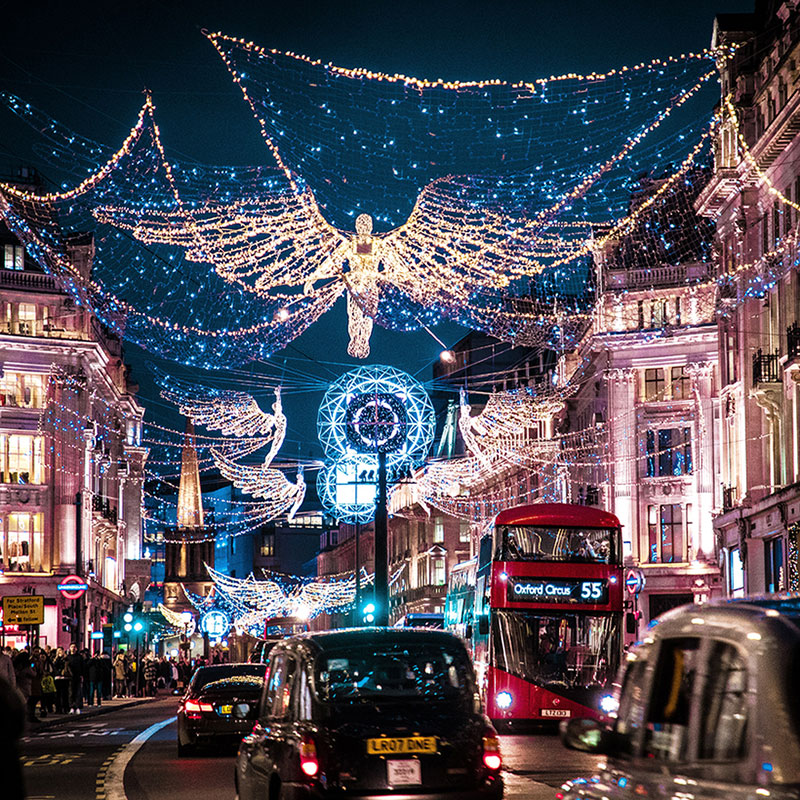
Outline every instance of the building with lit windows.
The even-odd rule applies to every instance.
[[[798,281],[798,230],[800,191],[800,71],[800,15],[794,3],[758,3],[754,14],[719,15],[714,23],[713,46],[739,45],[737,51],[720,69],[722,123],[716,140],[714,176],[695,204],[700,213],[717,219],[716,243],[719,253],[720,309],[719,314],[721,496],[714,525],[728,594],[735,595],[798,589],[797,543],[800,524],[800,285]]]
[[[122,600],[127,563],[141,558],[141,486],[146,450],[140,446],[143,410],[136,400],[119,339],[36,265],[11,233],[0,225],[0,595],[43,594],[46,618],[39,630],[40,644],[87,643],[90,631],[98,631],[112,619]],[[90,237],[74,237],[67,251],[75,267],[88,277],[92,268],[93,243]],[[57,587],[64,575],[79,574],[89,585],[81,600],[65,601]],[[5,641],[12,644],[24,644],[27,635],[6,625]]]
[[[567,425],[571,431],[598,432],[597,455],[604,468],[593,486],[583,486],[581,459],[564,454],[566,501],[596,504],[614,513],[623,525],[623,554],[626,565],[641,568],[646,585],[636,599],[631,598],[629,634],[640,633],[648,622],[671,607],[722,594],[713,530],[713,516],[722,496],[718,482],[718,434],[719,390],[715,307],[717,291],[709,261],[690,260],[672,264],[652,264],[624,257],[625,242],[608,240],[595,254],[597,298],[591,323],[573,350],[561,358],[558,372],[559,384],[575,386],[567,402]],[[647,188],[657,190],[658,181]]]

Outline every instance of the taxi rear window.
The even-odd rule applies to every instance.
[[[200,689],[209,690],[213,687],[209,685],[214,684],[214,688],[220,688],[226,683],[233,688],[236,684],[241,687],[252,684],[257,687],[263,684],[266,668],[264,664],[237,664],[235,665],[216,665],[198,669],[193,676],[190,686],[191,690],[197,693]]]
[[[461,653],[455,648],[426,645],[406,645],[394,647],[351,647],[346,650],[326,652],[317,659],[315,674],[315,691],[322,702],[356,702],[364,698],[370,699],[412,701],[437,701],[472,697],[474,682],[470,665],[465,653]]]

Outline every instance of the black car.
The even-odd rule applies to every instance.
[[[413,796],[417,800],[446,797],[470,800],[502,798],[501,760],[497,735],[483,712],[471,661],[461,641],[444,631],[396,628],[370,628],[305,634],[286,639],[272,648],[256,725],[240,744],[235,773],[238,800],[309,798]]]
[[[240,664],[236,663],[201,667],[196,670],[181,700],[177,716],[178,757],[188,756],[199,746],[215,743],[237,743],[253,726],[264,685],[266,667],[262,664]]]

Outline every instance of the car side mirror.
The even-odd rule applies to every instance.
[[[561,741],[568,748],[584,752],[596,754],[609,754],[612,734],[606,726],[596,720],[588,718],[575,718],[562,721],[559,730]]]
[[[478,616],[478,631],[480,635],[489,635],[489,621],[488,616],[484,615]]]

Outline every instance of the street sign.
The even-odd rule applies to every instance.
[[[627,571],[625,579],[625,584],[628,592],[633,595],[638,595],[644,587],[645,583],[645,578],[643,572],[638,569],[631,569]]]
[[[65,577],[57,586],[63,597],[69,600],[74,600],[80,598],[89,587],[87,582],[79,576],[73,574]]]
[[[31,625],[40,625],[44,623],[44,597],[40,595],[24,595],[20,596],[6,596],[2,598],[3,616],[4,624]]]

